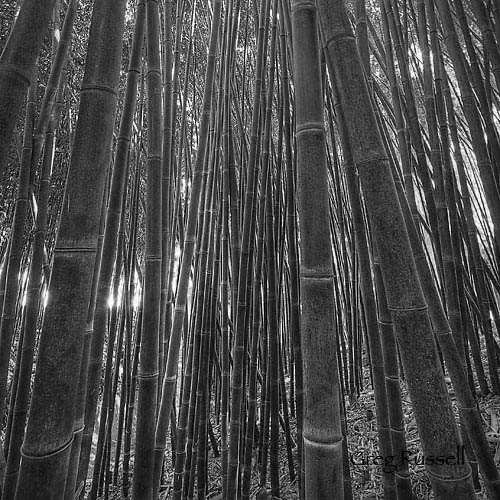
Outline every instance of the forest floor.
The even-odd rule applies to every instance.
[[[378,456],[377,434],[374,393],[371,387],[368,370],[364,370],[364,388],[353,402],[346,402],[349,455],[357,458],[350,460],[350,465],[353,494],[353,500],[383,500],[381,466],[372,464],[374,457]],[[406,385],[404,380],[401,384],[401,389],[407,445],[407,450],[411,453],[410,474],[415,500],[433,500],[434,498],[425,470],[425,466],[418,463],[423,458],[417,428]],[[485,431],[496,463],[500,465],[500,397],[490,394],[486,396],[478,395],[478,401]],[[280,500],[299,500],[297,481],[289,480],[287,452],[284,434],[281,431],[280,456]],[[209,448],[208,481],[209,488],[206,500],[221,500],[221,478],[220,457],[215,457],[212,448]],[[250,499],[258,500],[272,500],[258,484],[259,470],[258,463],[254,461],[252,474],[253,480]],[[172,496],[173,473],[167,472],[162,483],[160,500],[169,500]],[[119,500],[124,498],[119,486],[111,489],[108,499]],[[454,411],[459,416],[451,383],[446,379]],[[477,493],[477,500],[487,500],[488,496],[483,489]],[[220,426],[212,421],[214,432],[220,442]],[[291,418],[292,436],[295,436],[295,421]],[[293,448],[294,463],[297,464],[297,447]],[[167,470],[171,470],[170,464],[167,459]]]
[[[375,408],[374,394],[372,390],[364,390],[354,404],[350,405],[347,411],[348,443],[350,454],[358,456],[376,457],[378,452],[376,420],[372,413]],[[418,432],[406,385],[403,381],[401,387],[407,446],[407,450],[411,453],[410,474],[415,500],[430,500],[434,499],[424,465],[420,465],[422,454]],[[353,465],[351,460],[351,473],[354,500],[383,500],[381,472],[381,467],[376,465]],[[490,394],[486,396],[478,395],[478,401],[485,431],[497,464],[500,464],[500,397]],[[458,412],[456,402],[451,384],[447,383],[453,407],[458,418]],[[477,500],[487,500],[488,497],[483,488],[477,495]]]

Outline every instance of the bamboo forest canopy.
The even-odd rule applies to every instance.
[[[131,498],[135,500],[200,499],[408,500],[430,498],[442,500],[500,499],[499,453],[500,427],[500,0],[48,0],[0,1],[0,500]]]

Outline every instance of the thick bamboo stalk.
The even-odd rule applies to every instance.
[[[370,360],[375,398],[379,450],[383,456],[393,455],[393,445],[391,441],[391,432],[388,405],[388,393],[385,380],[387,375],[385,370],[380,331],[378,325],[374,285],[371,272],[368,242],[363,217],[358,181],[352,157],[349,140],[343,133],[346,129],[345,124],[339,127],[342,140],[342,148],[344,156],[344,170],[347,182],[350,204],[353,214],[353,226],[360,269],[361,287],[370,355]],[[383,477],[384,499],[406,498],[411,498],[411,484],[408,476],[398,471],[397,478],[384,467],[382,467]],[[343,113],[340,106],[337,111],[337,120],[343,120]],[[396,492],[396,481],[399,487]],[[394,381],[398,386],[400,381]]]
[[[393,39],[395,51],[399,67],[406,104],[403,110],[406,110],[407,121],[411,140],[414,148],[417,161],[417,172],[422,184],[425,201],[436,255],[439,262],[441,261],[441,244],[439,236],[437,214],[432,183],[426,157],[421,128],[418,119],[418,113],[416,105],[413,86],[409,71],[409,66],[402,42],[402,36],[398,9],[393,0],[382,0],[381,2],[385,7],[385,12],[387,16],[389,30]],[[386,37],[390,36],[387,30]],[[392,55],[386,54],[386,58]]]
[[[137,90],[140,73],[140,61],[143,43],[145,26],[145,0],[139,0],[137,4],[136,18],[127,78],[126,92],[117,143],[117,147],[111,180],[110,191],[103,242],[103,251],[101,265],[99,271],[96,308],[90,328],[85,338],[84,351],[90,357],[84,356],[84,362],[89,363],[84,368],[86,388],[85,393],[85,426],[82,439],[78,479],[79,484],[86,479],[89,462],[93,431],[99,392],[100,370],[104,342],[108,325],[108,301],[113,271],[115,264],[117,249],[117,240],[121,214],[122,199],[124,195],[128,169],[128,160],[133,121],[137,100]]]
[[[337,364],[335,320],[332,305],[334,301],[334,284],[330,234],[328,230],[328,192],[322,95],[319,60],[319,47],[316,6],[311,1],[293,1],[291,10],[296,113],[297,169],[297,186],[300,244],[300,277],[302,310],[301,317],[301,331],[304,372],[304,435],[305,499],[344,498],[343,461],[339,372]]]
[[[173,296],[172,291],[172,281],[173,277],[170,268],[174,260],[172,253],[175,243],[175,237],[172,218],[175,180],[172,167],[173,134],[172,113],[172,0],[167,0],[164,4],[164,72],[163,119],[162,148],[162,162],[161,166],[162,174],[162,269],[161,273],[162,279],[160,318],[160,354],[159,366],[161,372],[159,389],[160,388],[164,370],[166,353],[168,348],[168,338],[171,326]]]
[[[375,240],[380,256],[389,309],[393,320],[424,453],[436,455],[457,454],[457,447],[461,444],[444,381],[426,305],[420,285],[404,221],[391,172],[371,103],[344,3],[340,0],[318,0],[318,4],[325,43],[329,56],[331,74],[337,83],[340,103],[345,114],[347,127],[353,150],[353,158],[358,168],[362,188]],[[475,499],[468,462],[444,466],[426,466],[436,499]],[[422,354],[415,357],[415,351]]]
[[[91,289],[92,271],[96,257],[98,228],[106,174],[106,161],[110,149],[116,104],[116,87],[118,82],[125,7],[125,0],[112,4],[99,0],[94,5],[86,68],[81,95],[81,101],[63,213],[56,245],[50,292],[51,296],[41,337],[37,367],[16,493],[16,498],[45,498],[49,496],[63,498],[69,454],[72,442],[78,378]],[[104,42],[107,51],[99,50]],[[96,120],[101,126],[95,127]]]

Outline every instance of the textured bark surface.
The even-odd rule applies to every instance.
[[[332,307],[335,292],[330,232],[325,229],[329,226],[328,187],[322,93],[320,73],[316,6],[311,2],[292,2],[292,35],[294,54],[296,114],[297,168],[297,191],[300,243],[301,327],[301,341],[303,362],[304,392],[303,456],[305,472],[304,494],[306,499],[344,498],[343,472],[340,389],[336,342],[336,321]]]
[[[338,87],[340,103],[345,114],[354,160],[358,168],[362,188],[380,259],[389,308],[392,318],[425,455],[449,455],[456,454],[457,447],[461,444],[438,357],[436,344],[431,327],[426,304],[421,289],[400,205],[398,199],[388,160],[378,129],[353,36],[343,1],[318,1],[318,5],[325,43],[331,65],[332,75]],[[427,466],[427,471],[437,499],[475,498],[469,464],[460,465],[440,466]]]
[[[94,264],[96,258],[99,223],[116,107],[116,90],[119,74],[125,2],[112,3],[102,0],[95,3],[89,43],[86,70],[82,88],[80,108],[62,217],[55,252],[51,283],[51,291],[39,347],[39,354],[30,409],[16,494],[16,498],[63,498],[74,427],[75,407],[84,334],[87,319]]]

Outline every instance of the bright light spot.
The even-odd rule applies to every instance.
[[[137,289],[135,295],[134,293],[133,302],[133,306],[134,310],[138,310],[139,307],[141,302],[141,293],[140,289]]]
[[[121,304],[123,292],[124,286],[124,281],[125,280],[121,279],[119,285],[117,297],[117,304]]]
[[[110,308],[111,309],[116,306],[118,307],[119,304],[121,304],[123,292],[124,284],[124,280],[120,279],[118,291],[116,299],[116,301],[112,293],[109,295],[107,303],[109,309]]]
[[[141,285],[137,271],[138,270],[134,270],[134,295],[132,299],[132,304],[133,308],[137,311],[141,303],[141,298],[142,290]]]
[[[22,275],[21,284],[21,286],[24,291],[23,297],[22,300],[22,307],[25,307],[27,299],[27,288],[26,286],[28,278],[28,268],[26,268]]]

